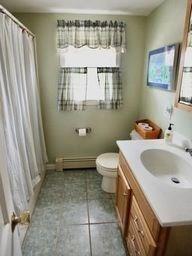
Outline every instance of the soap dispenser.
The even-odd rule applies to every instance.
[[[170,123],[168,128],[165,132],[164,137],[165,142],[168,143],[172,143],[173,133],[172,126],[175,124]]]

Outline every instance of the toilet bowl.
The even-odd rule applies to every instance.
[[[117,174],[118,158],[118,154],[116,153],[105,153],[100,155],[99,155],[96,160],[96,166],[98,173],[100,173],[103,177],[101,186],[104,191],[110,193],[115,193],[116,191],[116,180]],[[134,129],[130,134],[131,141],[132,140],[139,140],[143,139]]]
[[[118,157],[118,153],[105,153],[100,155],[99,155],[96,160],[96,166],[97,170],[103,177],[101,186],[104,191],[110,193],[115,193],[116,189],[116,179],[117,175]]]

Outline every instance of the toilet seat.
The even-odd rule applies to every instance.
[[[116,172],[117,170],[118,163],[119,157],[118,153],[104,153],[97,157],[96,162],[97,165],[101,167],[104,171],[109,172]]]
[[[101,167],[103,171],[108,172],[113,172],[111,173],[116,172],[117,172],[117,167],[116,169],[112,169],[104,167],[104,166],[99,164],[98,162],[97,165],[100,169]]]

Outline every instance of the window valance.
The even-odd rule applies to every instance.
[[[58,49],[62,49],[66,48],[70,45],[76,47],[74,48],[79,48],[84,46],[88,46],[90,48],[107,48],[114,47],[117,51],[124,52],[126,47],[125,24],[126,23],[114,21],[98,21],[82,20],[84,21],[77,20],[73,21],[57,20],[57,45]]]

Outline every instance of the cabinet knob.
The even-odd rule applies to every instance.
[[[136,254],[137,255],[141,255],[140,250],[139,250],[135,247],[137,247],[139,246],[136,246],[136,242],[135,239],[136,241],[135,236],[132,236],[131,240],[133,245],[134,250]]]
[[[142,235],[144,238],[144,231],[142,230],[138,230],[138,233]]]
[[[136,216],[135,215],[134,222],[136,225],[138,233],[144,237],[144,231],[141,229],[140,228],[138,222],[138,217]]]

